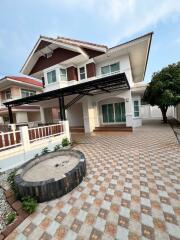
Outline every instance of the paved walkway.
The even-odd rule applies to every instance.
[[[130,134],[113,134],[84,137],[79,136],[77,140],[81,143],[76,148],[84,152],[87,159],[87,167],[88,171],[87,176],[80,186],[62,198],[45,203],[39,205],[37,212],[26,219],[7,239],[29,239],[36,240],[40,239],[44,240],[53,239],[92,239],[96,240],[100,239],[109,240],[117,239],[121,240],[130,239],[134,240],[139,239],[157,239],[161,240],[172,239],[170,240],[180,239],[180,202],[178,196],[180,193],[180,186],[178,180],[180,173],[180,145],[178,145],[173,132],[169,126],[157,124],[147,124]]]

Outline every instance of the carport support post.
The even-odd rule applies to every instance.
[[[60,116],[60,120],[62,121],[66,120],[65,108],[64,101],[64,96],[60,96],[59,98],[59,102]]]
[[[10,124],[13,124],[13,120],[12,107],[8,105],[8,111]]]

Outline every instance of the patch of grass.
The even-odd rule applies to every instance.
[[[16,198],[19,199],[21,198],[20,194],[17,187],[15,183],[15,178],[17,171],[18,170],[15,170],[11,172],[10,173],[8,176],[7,180],[10,185],[10,186],[14,193]]]
[[[59,151],[61,149],[61,145],[60,144],[57,144],[56,146],[55,144],[54,151]]]
[[[6,217],[6,221],[5,219],[6,223],[7,225],[8,223],[8,225],[14,221],[16,217],[16,213],[15,212],[11,212],[7,214]]]
[[[37,201],[33,198],[29,196],[25,197],[23,197],[22,200],[22,205],[23,209],[29,213],[30,214],[34,212],[35,212],[35,211],[37,207]]]
[[[50,152],[51,151],[47,148],[49,147],[46,147],[42,149],[41,154],[42,155],[44,155]]]
[[[63,138],[62,141],[62,147],[65,147],[69,145],[70,143],[68,139],[69,138]]]

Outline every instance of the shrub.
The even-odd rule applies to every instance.
[[[57,144],[56,146],[55,144],[54,151],[56,151],[60,150],[61,147],[60,144]]]
[[[10,185],[10,186],[14,184],[14,180],[16,175],[16,172],[18,171],[14,170],[13,171],[9,173],[7,180]]]
[[[14,193],[16,198],[19,199],[21,198],[19,197],[21,197],[17,187],[15,183],[15,178],[17,170],[15,170],[11,172],[10,173],[8,176],[7,180],[10,185],[10,186]]]
[[[34,158],[38,158],[39,156],[38,152],[37,154],[35,154]]]
[[[41,154],[44,155],[48,153],[49,153],[49,151],[48,147],[46,147],[42,149]]]
[[[63,138],[62,141],[62,147],[65,147],[69,145],[70,143],[68,139],[69,138]]]
[[[29,213],[29,214],[33,213],[36,209],[37,205],[37,201],[33,198],[29,196],[25,197],[23,197],[22,200],[22,205],[23,209]]]
[[[11,212],[7,214],[6,217],[6,224],[8,224],[8,225],[14,221],[16,217],[16,213],[15,212]]]

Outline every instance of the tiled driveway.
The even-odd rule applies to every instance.
[[[140,128],[129,134],[103,135],[79,138],[80,144],[76,147],[85,153],[87,160],[87,167],[88,171],[86,179],[81,183],[79,187],[62,198],[39,205],[37,212],[26,219],[9,237],[9,239],[29,239],[36,240],[41,239],[45,240],[52,239],[67,239],[71,240],[76,239],[118,239],[122,240],[129,239],[157,239],[161,240],[172,239],[180,239],[180,202],[178,196],[180,193],[180,186],[178,182],[178,178],[180,174],[180,148],[170,127],[158,124],[148,124]]]

